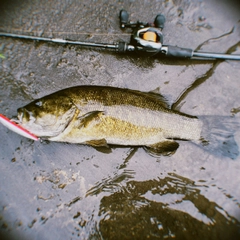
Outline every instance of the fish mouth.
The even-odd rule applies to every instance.
[[[33,116],[32,112],[30,112],[25,108],[20,108],[16,111],[18,112],[17,117],[18,120],[16,121],[21,124],[29,122],[33,122],[35,121],[35,117]]]
[[[20,124],[23,122],[23,118],[26,116],[30,116],[28,112],[22,108],[20,108],[16,111],[18,112],[17,115],[13,116],[10,120],[15,123]]]
[[[18,118],[18,116],[13,116],[10,120],[15,123],[17,124],[21,124],[21,122]]]
[[[22,109],[19,109],[17,110],[18,112],[17,118],[19,123],[21,123],[22,122],[24,113]]]

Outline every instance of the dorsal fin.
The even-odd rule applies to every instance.
[[[160,94],[158,89],[160,88],[158,88],[152,91],[147,92],[148,95],[159,100],[164,107],[170,109],[170,107],[171,107],[169,102],[168,101],[164,96]]]
[[[165,108],[170,109],[171,107],[170,103],[168,101],[160,92],[160,91],[159,87],[151,91],[147,92],[142,92],[138,90],[130,90],[128,89],[129,92],[131,93],[131,92],[136,94],[136,93],[142,96],[146,96],[146,98],[151,98],[159,101],[157,102],[162,105]]]

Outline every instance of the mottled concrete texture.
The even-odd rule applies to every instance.
[[[216,239],[240,239],[240,158],[235,147],[227,142],[223,143],[218,150],[184,141],[179,141],[180,147],[172,156],[151,157],[143,148],[113,147],[111,153],[105,153],[88,146],[50,142],[34,142],[12,132],[0,124],[0,230],[2,238],[31,240],[80,239]],[[16,115],[16,109],[35,99],[64,88],[77,85],[106,85],[148,91],[157,89],[166,97],[173,108],[194,116],[211,115],[211,119],[227,119],[231,122],[220,122],[217,127],[227,126],[235,140],[236,144],[240,146],[240,132],[232,122],[240,121],[240,61],[217,61],[181,60],[161,58],[145,58],[133,55],[119,55],[113,51],[91,49],[74,46],[15,39],[0,37],[0,51],[6,58],[0,60],[0,113],[10,117]],[[128,11],[132,20],[153,21],[158,12],[165,14],[164,43],[205,51],[240,54],[240,1],[208,0],[157,0],[151,1],[137,0],[84,1],[68,0],[19,1],[8,0],[0,2],[0,31],[46,37],[54,37],[85,41],[110,43],[124,40],[129,41],[129,30],[122,32],[119,26],[118,17],[119,11],[123,8]],[[221,148],[225,149],[225,154],[221,153]]]

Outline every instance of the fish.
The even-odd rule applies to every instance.
[[[151,155],[155,156],[164,155],[170,156],[175,153],[179,146],[179,140],[189,140],[199,146],[203,146],[205,150],[214,155],[236,159],[239,155],[239,149],[234,137],[234,133],[240,130],[240,124],[238,119],[232,116],[194,116],[172,109],[167,100],[161,94],[157,94],[153,92],[143,92],[136,90],[105,86],[86,86],[85,85],[67,88],[56,92],[35,100],[25,106],[18,109],[17,117],[10,120],[0,113],[0,122],[10,129],[24,136],[34,140],[45,140],[89,145],[99,150],[100,147],[106,147],[101,151],[107,153],[106,148],[109,149],[110,145],[129,146],[141,146]]]
[[[171,109],[166,99],[160,94],[129,89],[105,86],[84,85],[67,88],[35,100],[29,104],[18,109],[17,122],[24,128],[39,138],[51,141],[85,144],[95,147],[99,147],[112,145],[131,146],[140,146],[144,147],[153,153],[157,153],[168,154],[174,152],[179,147],[179,143],[175,140],[185,140],[198,141],[201,137],[203,122],[196,117]]]

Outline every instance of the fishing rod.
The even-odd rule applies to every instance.
[[[121,10],[119,15],[120,21],[120,28],[122,29],[131,28],[132,30],[131,38],[129,43],[123,42],[119,42],[114,44],[102,43],[98,43],[75,41],[58,38],[51,38],[30,36],[10,33],[0,32],[0,37],[8,37],[24,39],[29,40],[34,40],[46,42],[50,42],[64,44],[71,44],[78,45],[86,47],[109,49],[114,50],[120,53],[133,52],[139,53],[140,55],[145,56],[164,55],[168,57],[172,57],[190,59],[196,58],[207,59],[239,60],[240,60],[240,55],[217,53],[194,51],[189,48],[183,48],[175,46],[167,45],[163,45],[163,36],[162,31],[164,27],[165,19],[164,15],[158,14],[155,18],[154,23],[147,23],[138,21],[134,22],[129,21],[129,15],[126,10]]]

